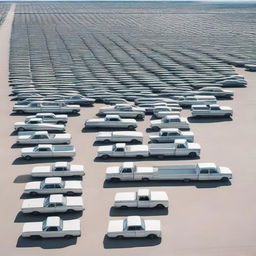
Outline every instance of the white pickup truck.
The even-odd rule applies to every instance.
[[[169,204],[168,201],[168,197],[165,191],[151,191],[148,189],[138,189],[138,191],[134,192],[120,192],[116,193],[114,200],[114,207],[119,208],[135,207],[140,208],[168,208]]]
[[[162,118],[168,115],[169,116],[176,115],[174,116],[179,116],[181,111],[179,111],[175,110],[175,108],[163,106],[156,106],[158,107],[154,107],[153,112],[154,116],[157,118]]]
[[[216,104],[214,105],[192,105],[191,110],[192,116],[195,117],[211,117],[216,116],[231,117],[233,113],[233,111],[231,107],[225,106],[220,106]]]
[[[34,131],[29,131],[27,132],[19,132],[18,135],[16,143],[19,144],[69,144],[71,140],[71,134],[66,133],[64,134],[50,134],[46,131],[38,131],[32,132]]]
[[[57,115],[53,113],[37,113],[36,115],[28,116],[25,119],[25,121],[27,121],[34,118],[41,118],[43,123],[47,123],[60,124],[66,124],[68,120],[68,116],[65,114]]]
[[[52,102],[47,102],[42,101],[38,102],[32,102],[27,105],[14,105],[13,110],[15,112],[20,113],[18,114],[27,113],[40,113],[44,112],[51,113],[71,113],[75,114],[79,112],[80,110],[80,106],[78,105],[69,105],[63,102],[56,102],[58,101]]]
[[[75,155],[75,147],[72,145],[58,145],[44,144],[40,144],[34,147],[24,148],[21,151],[21,156],[27,160],[29,160],[32,158],[46,158],[65,157],[69,157],[73,158]]]
[[[23,122],[16,122],[14,125],[15,130],[18,131],[26,131],[24,130],[31,131],[57,131],[61,132],[65,131],[65,126],[62,124],[58,124],[46,123],[45,124],[41,118],[32,118],[27,121]]]
[[[199,105],[212,104],[216,104],[217,102],[216,97],[214,96],[208,96],[198,95],[194,95],[192,96],[177,96],[178,102],[180,105],[181,106],[185,107],[193,105]]]
[[[157,103],[145,103],[139,104],[139,107],[141,107],[145,109],[146,114],[153,114],[153,112],[154,108],[159,106],[170,107],[175,111],[180,111],[182,110],[182,106],[181,108],[178,103],[171,103],[159,102]]]
[[[226,90],[220,87],[203,87],[198,90],[198,94],[201,95],[210,95],[214,96],[218,98],[228,98],[233,97],[234,94],[233,91],[230,90]]]
[[[135,157],[139,158],[153,156],[157,157],[161,159],[168,156],[188,156],[192,158],[199,156],[201,148],[199,144],[195,143],[189,143],[183,139],[178,139],[171,143],[163,143],[144,145],[127,145],[124,143],[118,143],[113,145],[107,146],[100,146],[98,149],[97,156],[107,160],[110,157]]]
[[[188,130],[190,129],[188,120],[186,118],[175,115],[176,116],[168,116],[168,115],[159,120],[154,120],[150,121],[150,128],[155,131],[157,131],[161,129],[162,128],[177,128],[181,130]]]
[[[192,165],[172,165],[149,167],[137,167],[134,163],[130,162],[125,162],[120,166],[108,167],[106,171],[106,181],[135,181],[162,180],[175,180],[190,181],[215,180],[219,180],[226,181],[232,178],[232,173],[230,169],[226,167],[219,167],[212,163],[200,163]]]
[[[143,134],[142,132],[130,131],[118,131],[114,132],[99,132],[96,136],[96,141],[99,142],[109,143],[112,142],[127,142],[138,143],[142,143],[143,139]]]
[[[175,141],[175,139],[185,139],[189,142],[193,142],[194,140],[194,133],[190,131],[182,131],[176,128],[163,128],[157,133],[153,133],[149,135],[150,141],[153,143],[171,143]]]
[[[66,162],[57,162],[52,165],[46,166],[39,166],[33,167],[31,174],[32,177],[55,177],[53,176],[62,177],[78,176],[82,176],[85,174],[83,165],[72,165]]]
[[[135,107],[128,104],[117,104],[114,106],[104,107],[100,108],[98,115],[118,115],[123,118],[130,118],[143,119],[145,115],[145,109],[139,107]]]
[[[137,126],[137,123],[135,119],[122,119],[120,116],[116,115],[108,115],[104,118],[92,119],[87,120],[85,123],[85,128],[126,128],[130,130],[134,130]]]

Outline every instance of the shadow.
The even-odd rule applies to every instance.
[[[17,131],[13,131],[8,135],[11,136],[17,136],[18,134],[18,132]]]
[[[29,214],[25,214],[20,211],[19,211],[16,216],[14,220],[14,223],[18,223],[33,222],[39,222],[44,220],[49,216],[55,216],[57,215],[62,218],[60,219],[67,220],[77,219],[83,216],[83,212],[84,211],[72,213],[51,213],[35,215]]]
[[[120,142],[112,142],[106,143],[108,142],[103,142],[95,141],[93,144],[93,146],[100,146],[113,145],[115,143],[122,143]],[[142,144],[142,142],[125,142],[127,146],[128,145],[135,145]]]
[[[29,145],[24,145],[15,143],[10,147],[13,148],[21,148],[31,146],[31,144]],[[32,146],[33,146],[33,145],[32,144]]]
[[[95,157],[94,162],[128,162],[126,161],[133,162],[150,161],[161,161],[165,160],[174,161],[181,161],[188,160],[186,161],[193,160],[197,160],[201,158],[199,156],[191,158],[187,156],[167,156],[163,158],[159,158],[152,156],[149,157],[144,157],[140,158],[132,157],[126,158],[128,157],[111,157],[107,159],[103,159],[99,157]]]
[[[8,115],[10,116],[26,116],[30,114],[30,113],[21,113],[13,112]],[[31,115],[32,115],[33,114],[31,114]]]
[[[174,186],[172,187],[187,186],[195,186],[195,187],[200,189],[207,188],[215,188],[223,186],[230,186],[231,184],[230,180],[226,181],[192,181],[188,182],[180,181],[172,181],[164,180],[156,181],[158,180],[152,181],[125,181],[115,182],[107,181],[105,180],[103,184],[104,189],[105,188],[115,188],[136,187],[158,187],[156,186],[162,187],[166,186],[164,187],[170,186],[168,187]]]
[[[120,208],[112,207],[111,206],[109,215],[113,217],[118,216],[153,216],[168,215],[168,208],[158,209],[160,208],[128,208],[124,209]]]
[[[56,249],[63,248],[74,245],[77,243],[77,238],[51,238],[35,240],[28,238],[24,238],[21,236],[20,236],[17,241],[16,246],[18,248],[35,247],[39,247],[45,249]]]
[[[225,122],[232,121],[234,120],[230,117],[204,117],[206,118],[202,117],[188,117],[188,121],[191,123],[206,123],[221,122]]]
[[[94,128],[82,127],[84,128],[80,131],[83,133],[94,133],[104,131],[110,131],[108,132],[115,131],[128,131],[126,132],[131,131],[129,130],[126,128],[110,128],[106,127],[98,128]],[[133,131],[137,130],[135,129],[133,130],[132,131]]]
[[[76,117],[80,116],[80,113],[68,113],[68,115],[67,113],[68,117]]]
[[[25,174],[27,175],[20,175],[15,178],[13,182],[16,183],[25,183],[29,182],[33,180],[30,174]]]
[[[21,157],[17,158],[12,162],[12,165],[22,165],[29,164],[46,163],[55,163],[57,161],[64,161],[68,162],[72,161],[72,158],[68,157],[50,158],[34,158],[30,160],[27,160]]]
[[[161,242],[161,238],[152,239],[146,238],[132,238],[116,239],[110,238],[105,235],[103,242],[103,245],[105,249],[112,249],[117,248],[115,249],[121,248],[125,248],[142,247],[146,247],[159,245]]]

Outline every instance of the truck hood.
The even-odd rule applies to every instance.
[[[39,167],[35,167],[32,169],[32,173],[50,173],[51,171],[51,167],[49,166],[37,166]]]
[[[224,175],[230,175],[232,178],[232,172],[229,168],[225,167],[219,167],[220,173]]]
[[[19,137],[18,135],[18,140],[26,140],[30,138],[32,136],[30,135],[20,135]]]
[[[63,231],[79,231],[81,230],[80,225],[80,220],[76,220],[78,219],[74,220],[67,220],[63,221]]]
[[[188,148],[191,149],[195,149],[200,150],[201,148],[201,146],[197,143],[188,143]]]
[[[127,146],[127,148],[129,151],[140,152],[148,152],[148,146],[146,145],[130,145],[132,146]]]
[[[82,186],[80,181],[65,181],[65,187],[64,185],[65,189],[72,189],[70,188],[77,189],[82,189]]]
[[[44,205],[45,198],[38,198],[34,199],[27,199],[23,200],[22,207],[22,209],[26,209],[35,208],[43,207]]]
[[[27,148],[23,148],[21,151],[22,154],[30,153],[33,152],[34,148],[35,147],[31,147]]]
[[[40,222],[32,222],[30,223],[24,223],[23,228],[23,229],[22,233],[31,232],[38,232],[42,231],[42,224],[44,223]]]
[[[145,230],[148,231],[157,231],[161,232],[161,224],[160,220],[144,220],[145,226]]]
[[[109,221],[107,232],[109,233],[118,232],[122,232],[123,230],[123,220],[111,220],[113,221]]]
[[[25,122],[15,122],[14,126],[20,126],[25,125]]]
[[[57,134],[53,137],[56,139],[71,139],[71,134]]]
[[[161,119],[157,120],[154,120],[150,121],[151,126],[158,124],[161,124]]]
[[[194,136],[194,133],[190,131],[182,131],[182,135],[185,136]]]
[[[232,108],[227,106],[221,106],[221,110],[230,111],[232,111]]]
[[[82,197],[78,196],[73,196],[75,197],[66,197],[66,202],[67,206],[79,206],[83,207],[83,202]]]
[[[29,190],[40,189],[41,182],[40,181],[37,181],[33,182],[28,182],[25,187],[25,190]]]
[[[101,146],[98,148],[98,152],[108,152],[112,151],[112,145],[108,146]]]
[[[84,166],[82,165],[72,165],[71,164],[70,169],[71,172],[75,172],[79,171],[84,172]]]

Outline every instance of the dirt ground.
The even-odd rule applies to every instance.
[[[256,153],[255,146],[256,106],[256,81],[255,74],[238,69],[237,71],[245,76],[248,83],[248,88],[234,89],[235,95],[234,100],[220,101],[221,105],[233,106],[234,112],[233,120],[214,119],[208,120],[191,120],[191,129],[195,134],[195,141],[201,144],[202,149],[201,158],[196,160],[175,159],[166,161],[148,160],[137,161],[138,166],[150,166],[158,164],[176,164],[198,162],[214,162],[219,165],[229,167],[233,172],[234,177],[231,183],[213,182],[193,182],[189,183],[171,182],[104,183],[105,171],[106,167],[120,164],[120,160],[110,161],[102,161],[95,159],[97,148],[94,144],[96,132],[82,132],[84,120],[94,117],[101,105],[97,105],[92,108],[82,108],[80,116],[70,117],[66,131],[72,134],[72,143],[76,148],[77,154],[72,163],[85,164],[86,174],[82,181],[84,191],[83,196],[86,210],[83,214],[63,215],[64,219],[80,218],[82,226],[82,236],[77,239],[28,240],[20,237],[23,223],[41,220],[44,216],[27,216],[20,213],[23,192],[25,183],[31,180],[29,173],[33,166],[51,163],[49,161],[35,160],[28,162],[20,159],[20,149],[14,145],[16,138],[13,134],[13,124],[17,121],[23,120],[24,116],[11,115],[13,103],[9,99],[10,90],[8,86],[8,53],[12,14],[13,8],[0,30],[0,135],[1,140],[0,147],[1,176],[0,183],[0,198],[2,205],[0,213],[1,226],[0,239],[0,253],[7,256],[30,255],[89,255],[97,256],[112,255],[152,255],[199,256],[256,255],[255,239],[256,235],[256,207],[253,203],[255,199],[256,189],[256,173],[254,169]],[[121,218],[128,215],[141,215],[148,219],[160,219],[162,223],[162,239],[153,241],[148,239],[110,240],[105,237],[108,220]],[[114,194],[119,191],[133,191],[140,187],[146,187],[167,192],[170,200],[170,206],[169,211],[159,210],[117,210],[112,209]],[[145,120],[139,123],[138,131],[143,131],[145,135],[144,144],[149,140],[145,129],[149,126],[149,115]],[[188,116],[190,111],[184,111],[184,116]]]

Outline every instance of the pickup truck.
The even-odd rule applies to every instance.
[[[55,131],[64,132],[65,130],[65,126],[62,124],[58,124],[46,123],[45,124],[41,118],[32,118],[28,120],[23,122],[16,122],[14,125],[14,129],[17,131],[26,131],[24,130],[31,131]]]
[[[44,144],[40,144],[34,147],[24,148],[21,151],[21,156],[27,160],[29,160],[32,158],[46,158],[65,157],[69,157],[73,158],[75,155],[75,147],[72,145],[58,145]]]
[[[26,183],[24,191],[25,194],[29,194],[33,196],[40,194],[68,194],[66,195],[82,194],[82,188],[81,181],[73,180],[64,180],[63,181],[61,177],[48,177],[41,181],[35,181]]]
[[[212,163],[201,163],[190,165],[168,165],[164,166],[144,167],[137,167],[134,163],[130,162],[125,162],[120,166],[108,167],[106,171],[106,181],[135,181],[162,180],[180,180],[188,182],[189,181],[201,181],[205,180],[226,181],[232,178],[232,173],[230,169],[226,167],[219,167]]]
[[[100,108],[98,115],[118,115],[123,118],[130,118],[143,119],[145,116],[145,109],[138,107],[134,107],[128,104],[117,104],[114,106],[104,107]]]
[[[134,130],[137,126],[137,123],[135,119],[123,119],[119,117],[121,116],[115,115],[108,115],[104,118],[92,119],[87,120],[85,123],[85,128],[126,128],[130,130]]]
[[[69,144],[71,140],[71,134],[66,133],[64,134],[50,134],[46,131],[38,131],[32,132],[34,131],[29,131],[27,132],[19,132],[18,135],[16,143],[19,144]]]
[[[124,143],[118,143],[113,145],[107,146],[100,146],[97,152],[97,156],[103,159],[107,159],[110,157],[136,157],[138,158],[154,156],[160,159],[162,159],[167,156],[188,156],[192,158],[200,155],[200,151],[201,149],[199,144],[193,143],[189,143],[183,139],[177,139],[172,143],[163,143],[144,145],[129,145],[129,146]]]
[[[174,109],[176,108],[161,106],[156,106],[158,107],[154,107],[153,112],[154,116],[157,118],[162,118],[168,115],[169,116],[173,115],[178,116],[179,116],[181,111],[178,111]]]
[[[84,97],[80,95],[74,95],[72,96],[61,96],[59,100],[58,98],[58,102],[65,102],[67,104],[75,104],[83,106],[92,106],[94,104],[95,100],[95,99]]]
[[[218,98],[229,98],[234,96],[234,95],[233,91],[229,90],[226,90],[220,87],[216,87],[212,86],[214,87],[207,86],[207,87],[200,88],[198,91],[198,95],[210,95],[214,96]]]
[[[138,143],[142,143],[143,139],[143,134],[142,132],[130,131],[118,131],[114,132],[99,132],[96,136],[96,141],[99,142],[109,143],[112,142],[127,142]]]
[[[34,118],[41,118],[43,123],[47,123],[60,124],[66,124],[68,120],[68,116],[64,114],[58,115],[53,114],[55,113],[38,113],[35,115],[31,116],[27,116],[25,119],[25,121],[27,121]]]
[[[217,103],[216,98],[215,96],[208,96],[198,95],[195,95],[191,96],[177,96],[178,102],[180,106],[187,107],[193,105],[200,105],[211,104],[215,104]]]
[[[181,111],[182,109],[178,103],[171,103],[160,102],[156,103],[142,103],[137,106],[144,108],[147,115],[148,114],[153,114],[153,111],[155,107],[160,106],[170,107],[176,111]]]
[[[75,114],[79,112],[80,110],[80,105],[69,105],[63,102],[56,102],[58,101],[52,102],[46,102],[42,101],[40,102],[32,102],[27,105],[16,105],[13,107],[13,111],[19,113],[19,114],[28,113],[40,113],[44,112],[51,113],[71,113]]]
[[[214,105],[192,105],[191,110],[192,116],[195,117],[208,117],[217,116],[230,117],[232,116],[233,112],[232,108],[227,106],[220,106],[216,104]]]
[[[61,177],[80,176],[84,176],[85,172],[84,171],[84,166],[82,165],[72,165],[66,162],[57,162],[52,165],[48,166],[39,166],[33,167],[31,174],[32,177],[55,177],[53,176]]]
[[[168,197],[165,191],[151,191],[148,189],[138,189],[138,191],[134,192],[120,192],[116,193],[114,201],[114,207],[119,208],[133,207],[142,208],[168,208],[169,204],[168,201]]]
[[[177,128],[181,130],[188,130],[190,129],[188,120],[186,118],[178,116],[168,116],[168,115],[159,120],[154,120],[150,121],[150,128],[155,131],[157,131],[161,129],[162,128]]]
[[[171,143],[175,141],[175,139],[185,139],[189,142],[193,142],[194,140],[194,133],[189,131],[182,131],[177,128],[163,128],[157,133],[151,133],[149,136],[151,142],[154,143]]]
[[[62,220],[60,217],[56,216],[49,216],[43,221],[34,222],[30,222],[24,223],[22,233],[22,237],[27,238],[35,239],[42,238],[70,238],[74,237],[81,236],[81,232],[80,221],[79,219],[69,220]]]

